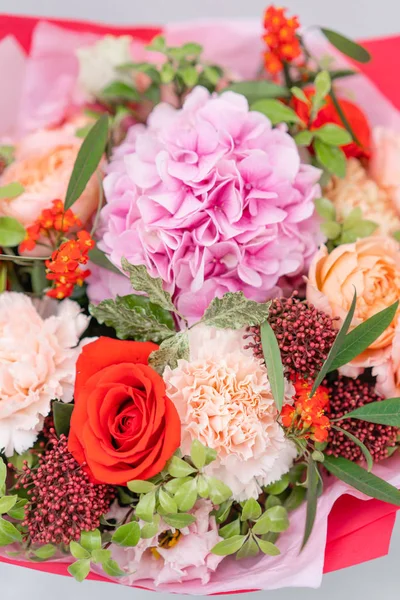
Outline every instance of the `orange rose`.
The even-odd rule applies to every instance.
[[[16,160],[5,170],[0,178],[0,186],[4,186],[12,182],[19,182],[24,188],[24,192],[16,198],[7,198],[0,200],[0,216],[9,216],[15,218],[26,227],[33,224],[43,210],[50,207],[53,199],[60,199],[64,200],[72,171],[82,140],[74,135],[75,131],[86,122],[80,120],[52,130],[41,130],[29,135],[18,144],[16,150]],[[97,207],[99,198],[99,182],[97,176],[93,175],[82,195],[74,205],[73,210],[83,224],[87,222]]]
[[[329,255],[325,245],[321,248],[314,258],[310,268],[307,286],[307,300],[333,317],[340,317],[336,326],[340,326],[349,310],[356,288],[357,294],[357,304],[352,324],[353,328],[375,314],[393,304],[400,296],[400,245],[391,238],[375,236],[361,239],[355,243],[342,245],[336,248]],[[389,326],[371,346],[351,362],[351,366],[362,367],[375,366],[385,361],[390,353],[399,312]]]
[[[77,371],[75,387],[75,406],[72,414],[68,448],[80,465],[85,463],[88,471],[96,482],[121,485],[135,479],[148,479],[160,472],[180,444],[181,424],[175,407],[166,395],[164,380],[148,364],[149,354],[158,348],[154,343],[146,342],[122,341],[103,337],[85,346],[77,362]]]

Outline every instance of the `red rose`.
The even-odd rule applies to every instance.
[[[339,104],[345,116],[361,145],[361,146],[353,142],[341,147],[347,157],[370,157],[371,134],[369,122],[364,114],[357,105],[347,100],[340,98]],[[310,107],[300,100],[294,98],[293,102],[296,113],[301,118],[311,131],[320,127],[328,123],[332,123],[343,127],[343,123],[331,99],[328,97],[325,105],[319,111],[311,126],[309,126],[310,111]],[[314,88],[309,88],[304,92],[309,99],[315,94]]]
[[[175,406],[166,395],[164,380],[148,364],[148,356],[159,347],[152,343],[117,340],[103,337],[85,346],[78,359],[75,389],[75,404],[71,420],[68,448],[80,465],[86,463],[87,470],[96,482],[121,485],[135,479],[148,479],[160,472],[179,446],[181,425]]]

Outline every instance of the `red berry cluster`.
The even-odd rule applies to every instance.
[[[339,419],[345,414],[372,402],[378,402],[384,400],[374,392],[373,384],[358,378],[354,379],[339,376],[337,380],[330,384],[328,388],[330,400],[330,408],[329,415],[330,419]],[[337,426],[351,433],[366,445],[372,456],[374,461],[379,461],[388,457],[388,448],[395,446],[398,429],[394,427],[371,423],[355,419],[346,419],[335,422]],[[351,461],[356,462],[362,459],[362,453],[359,447],[343,433],[331,428],[326,453],[331,455],[344,457]]]
[[[281,357],[284,368],[289,375],[303,379],[314,379],[321,368],[337,335],[337,331],[333,325],[333,320],[327,315],[305,301],[299,301],[295,291],[291,298],[276,299],[272,301],[269,313],[269,322],[276,336],[281,353]],[[245,347],[253,349],[254,355],[262,359],[263,355],[259,327],[249,327],[247,337],[253,337],[252,341]]]
[[[60,439],[56,439],[54,430],[51,430],[52,438],[49,446],[45,453],[40,457],[38,467],[32,469],[26,463],[23,468],[24,473],[15,487],[27,489],[29,501],[25,508],[25,519],[22,524],[27,528],[30,541],[35,544],[60,543],[69,544],[71,540],[79,540],[82,531],[90,531],[96,529],[100,523],[100,517],[107,513],[111,503],[115,496],[115,491],[113,487],[106,485],[98,485],[91,483],[87,475],[69,452],[67,446],[67,437],[61,434]]]

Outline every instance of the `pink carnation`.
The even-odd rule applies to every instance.
[[[302,272],[310,262],[320,240],[319,227],[314,215],[314,200],[320,193],[318,182],[320,171],[309,165],[302,164],[295,143],[283,127],[273,129],[269,120],[263,114],[249,111],[247,99],[230,91],[218,96],[211,96],[204,88],[198,87],[187,98],[183,108],[178,110],[167,104],[159,104],[150,116],[148,126],[138,125],[132,127],[125,142],[115,151],[105,182],[107,205],[102,212],[102,234],[101,247],[119,268],[123,256],[134,264],[145,264],[152,276],[162,278],[166,288],[173,294],[179,308],[190,318],[200,317],[208,300],[230,291],[243,290],[247,297],[257,300],[264,300],[273,293],[281,277]]]

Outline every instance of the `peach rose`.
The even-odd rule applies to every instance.
[[[400,321],[399,321],[396,328],[389,359],[382,364],[374,367],[372,374],[377,377],[376,392],[385,398],[400,397]]]
[[[340,327],[350,307],[356,288],[357,294],[357,304],[351,328],[365,321],[375,314],[393,304],[400,296],[400,245],[392,239],[385,237],[373,236],[359,240],[355,243],[341,245],[328,254],[327,248],[323,245],[314,258],[310,268],[307,285],[307,300],[333,317],[340,317],[336,325]],[[351,366],[364,367],[376,366],[383,363],[390,354],[399,312],[392,323],[378,339],[366,350],[351,362]]]
[[[50,207],[53,200],[59,198],[64,200],[73,166],[81,144],[82,140],[74,135],[76,129],[82,125],[82,121],[75,121],[56,129],[39,131],[29,135],[18,143],[16,150],[16,160],[5,170],[0,178],[0,186],[4,186],[12,182],[19,181],[25,190],[21,195],[15,198],[5,198],[0,200],[0,216],[7,216],[14,217],[26,227],[32,224],[38,217],[43,209]],[[93,175],[82,195],[75,204],[73,210],[83,223],[88,221],[97,207],[99,196],[99,184],[97,176]]]
[[[370,174],[380,186],[388,191],[393,203],[400,214],[400,134],[392,130],[381,127],[376,127],[373,132],[373,143],[372,154],[370,164]]]

